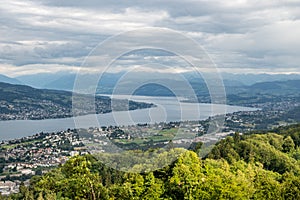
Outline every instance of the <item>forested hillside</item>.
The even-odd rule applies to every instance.
[[[140,174],[136,173],[127,173],[111,169],[95,159],[92,155],[79,156],[73,157],[62,166],[57,168],[42,176],[34,176],[29,187],[21,186],[19,194],[12,195],[8,198],[15,199],[112,199],[277,199],[300,199],[300,124],[273,130],[269,132],[244,135],[235,134],[217,143],[209,154],[204,159],[199,157],[201,143],[191,150],[173,149],[159,157],[163,159],[167,158],[172,154],[181,153],[180,157],[169,166],[155,171]],[[133,167],[151,168],[151,164],[139,165]],[[126,162],[126,157],[120,162]]]

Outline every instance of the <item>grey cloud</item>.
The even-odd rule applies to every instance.
[[[60,44],[55,43],[53,44],[46,42],[46,43],[38,45],[38,46],[34,48],[34,52],[40,56],[42,58],[53,58],[72,57],[82,57],[87,55],[92,49],[91,47],[86,46],[86,44],[73,42],[68,42]]]
[[[192,37],[205,47],[221,68],[237,68],[242,67],[252,69],[275,68],[298,69],[300,46],[299,42],[300,28],[300,2],[293,0],[280,1],[274,0],[263,1],[253,0],[240,1],[236,0],[188,0],[184,1],[174,0],[160,1],[156,0],[148,1],[130,0],[126,1],[120,0],[113,1],[93,0],[86,1],[78,0],[69,1],[53,0],[30,1],[26,0],[12,0],[1,3],[0,12],[0,65],[8,63],[17,66],[32,64],[58,64],[74,66],[79,66],[92,49],[108,37],[125,31],[148,26],[154,26],[171,28],[182,32]],[[148,52],[148,62],[161,62],[171,65],[180,65],[170,57],[162,54],[160,59],[155,59],[155,55]],[[127,59],[127,63],[134,64],[143,61],[142,57]],[[23,41],[36,41],[30,44]],[[122,64],[126,64],[125,57]]]

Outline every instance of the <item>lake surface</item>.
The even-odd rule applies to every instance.
[[[239,111],[252,111],[258,109],[245,107],[214,104],[188,103],[183,103],[175,97],[156,97],[134,96],[114,96],[114,98],[127,98],[131,100],[153,103],[158,106],[153,108],[130,111],[125,111],[94,115],[88,115],[71,118],[38,120],[24,120],[0,121],[0,140],[7,140],[31,135],[42,132],[55,132],[65,130],[69,128],[84,128],[104,126],[115,125],[133,125],[139,123],[145,123],[166,122],[173,121],[196,120],[201,120],[206,119],[210,116],[227,113],[231,113]]]

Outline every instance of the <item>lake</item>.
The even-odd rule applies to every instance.
[[[192,103],[183,103],[175,97],[157,97],[131,96],[119,95],[114,98],[127,98],[131,100],[153,103],[158,106],[149,109],[145,109],[129,111],[125,111],[102,114],[94,115],[88,115],[71,118],[36,120],[22,120],[0,121],[0,140],[7,140],[31,135],[42,132],[55,132],[65,130],[69,128],[84,128],[104,126],[115,125],[133,125],[139,123],[144,123],[167,122],[173,121],[196,120],[203,120],[209,118],[207,117],[225,113],[231,113],[239,111],[253,111],[258,109],[245,107],[214,104]]]

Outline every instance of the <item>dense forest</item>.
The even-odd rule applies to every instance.
[[[171,155],[181,154],[172,164],[156,170],[140,173],[123,172],[108,167],[96,159],[97,156],[92,155],[76,156],[71,158],[63,165],[41,176],[33,176],[28,187],[21,185],[19,193],[0,199],[42,199],[49,200],[58,199],[62,200],[71,199],[277,199],[300,199],[300,124],[274,129],[269,132],[254,133],[241,135],[237,133],[218,142],[204,158],[200,158],[201,150],[201,143],[194,145],[190,151],[176,148],[169,149],[168,153],[162,153],[160,159],[166,159]],[[151,169],[151,163],[133,165],[134,168]],[[113,162],[125,162],[130,156],[120,159],[112,158]]]

